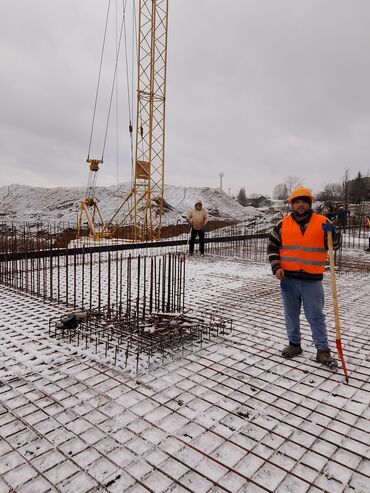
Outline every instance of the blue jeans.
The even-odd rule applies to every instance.
[[[328,349],[327,334],[324,311],[324,295],[322,281],[315,281],[303,280],[286,277],[281,282],[281,290],[284,307],[286,328],[288,339],[290,343],[297,344],[301,344],[300,321],[301,306],[303,302],[304,314],[310,326],[314,343],[317,349]]]

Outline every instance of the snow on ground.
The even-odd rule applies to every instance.
[[[304,353],[292,361],[279,357],[285,341],[284,326],[278,285],[268,266],[237,260],[195,256],[187,261],[187,304],[196,310],[205,310],[234,318],[233,333],[217,342],[211,342],[148,372],[135,375],[109,364],[91,348],[86,350],[48,336],[48,319],[67,310],[0,287],[1,320],[0,325],[0,491],[35,492],[187,492],[368,493],[370,481],[369,418],[370,379],[368,277],[359,274],[338,276],[337,280],[341,315],[344,351],[350,376],[349,385],[345,384],[342,372],[333,373],[317,364],[307,322],[302,321]],[[325,282],[330,343],[335,348],[335,334],[330,295],[329,278]]]
[[[18,185],[10,185],[8,186],[0,186],[0,220],[6,221],[35,223],[40,222],[63,222],[76,225],[79,209],[79,203],[85,196],[86,191],[85,187],[62,188],[43,188]],[[243,207],[224,192],[218,189],[174,186],[168,185],[165,188],[164,198],[171,208],[165,211],[164,218],[164,224],[175,224],[179,222],[184,222],[184,215],[194,207],[194,203],[199,199],[203,202],[204,206],[208,208],[211,219],[237,219],[263,216],[263,214],[253,207]],[[96,187],[96,196],[103,218],[108,220],[130,191],[130,183],[122,183],[117,187]]]

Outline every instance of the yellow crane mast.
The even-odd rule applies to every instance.
[[[134,178],[133,186],[128,195],[105,224],[101,216],[95,200],[90,200],[88,196],[81,202],[79,226],[83,215],[88,216],[89,234],[95,239],[112,236],[118,228],[131,222],[133,227],[133,241],[160,239],[161,235],[163,209],[164,177],[165,161],[164,157],[165,141],[165,114],[166,92],[167,56],[168,6],[168,0],[139,0],[138,46],[136,136]],[[94,215],[99,215],[101,228],[98,233],[94,228],[91,219]],[[88,212],[88,207],[93,207],[92,214]]]

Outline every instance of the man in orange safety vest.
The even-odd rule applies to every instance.
[[[302,351],[301,343],[300,316],[302,304],[305,316],[310,326],[312,337],[317,351],[316,356],[317,361],[332,368],[337,368],[337,362],[331,355],[328,343],[324,310],[324,295],[322,281],[327,259],[327,232],[332,230],[333,238],[333,249],[339,249],[341,241],[340,234],[336,232],[334,225],[324,216],[314,213],[312,209],[313,196],[310,190],[304,187],[300,186],[291,193],[289,200],[292,212],[281,220],[274,228],[270,235],[267,253],[273,273],[280,282],[282,298],[284,307],[286,330],[289,344],[282,350],[282,357],[291,358],[299,355]]]

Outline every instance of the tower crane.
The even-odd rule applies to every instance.
[[[133,220],[133,241],[160,239],[163,211],[164,177],[165,161],[164,157],[165,143],[165,119],[167,56],[168,0],[139,0],[137,79],[136,138],[134,167],[134,178],[132,188],[110,219],[104,222],[95,197],[96,174],[103,159],[87,159],[90,168],[89,183],[86,196],[80,203],[80,209],[77,235],[80,235],[83,217],[86,215],[90,237],[96,240],[112,237],[119,227]],[[100,227],[95,227],[94,220],[97,216]]]

